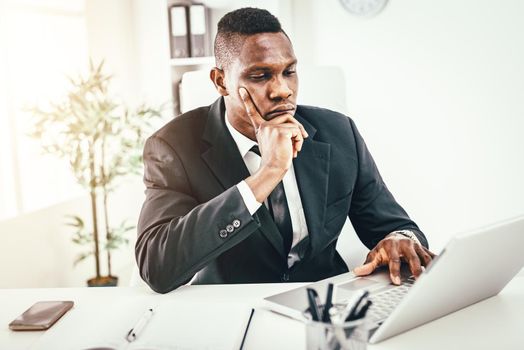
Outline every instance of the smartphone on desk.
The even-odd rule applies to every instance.
[[[49,328],[68,311],[73,307],[74,303],[73,301],[41,301],[34,304],[9,324],[10,330],[19,331],[45,330]]]

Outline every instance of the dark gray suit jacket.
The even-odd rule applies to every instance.
[[[302,260],[289,269],[282,239],[266,207],[262,205],[254,215],[250,215],[235,185],[250,175],[224,121],[224,103],[221,97],[211,106],[196,109],[172,120],[147,140],[144,150],[146,197],[139,219],[136,257],[142,278],[156,291],[162,293],[168,292],[186,283],[198,272],[195,283],[252,283],[290,281],[314,281],[349,271],[335,248],[338,237],[348,215],[360,239],[367,247],[372,248],[390,232],[400,229],[412,229],[423,245],[428,246],[423,234],[396,201],[386,187],[364,142],[351,119],[338,113],[324,109],[299,105],[295,117],[302,123],[309,134],[298,156],[293,162],[309,233],[309,239]]]

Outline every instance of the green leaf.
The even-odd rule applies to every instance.
[[[82,253],[77,256],[72,265],[76,267],[76,265],[90,256],[95,254],[91,251],[90,252]]]
[[[81,230],[82,229],[85,227],[84,221],[78,216],[72,215],[66,215],[66,218],[68,218],[72,220],[68,222],[67,221],[66,225],[78,228]]]

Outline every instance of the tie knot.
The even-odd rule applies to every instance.
[[[250,151],[255,153],[259,156],[261,156],[261,155],[258,145],[254,145],[250,150]]]

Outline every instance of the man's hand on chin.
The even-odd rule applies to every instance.
[[[352,271],[358,276],[363,276],[368,275],[375,271],[378,267],[387,265],[389,269],[391,281],[397,285],[401,285],[400,272],[401,262],[408,263],[411,272],[417,279],[422,272],[422,266],[427,267],[436,255],[414,240],[403,235],[393,232],[380,241],[368,254],[366,260],[363,265],[357,267]]]

